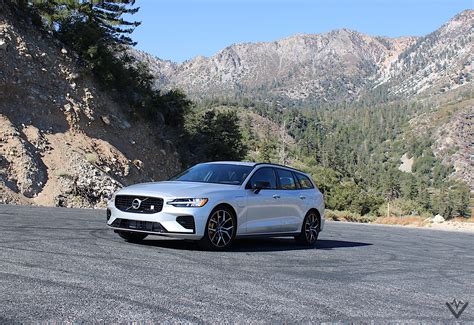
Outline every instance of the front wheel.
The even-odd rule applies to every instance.
[[[139,242],[146,238],[148,235],[148,234],[132,232],[118,231],[120,232],[117,232],[119,236],[129,242]]]
[[[207,222],[204,236],[200,243],[204,249],[213,250],[224,250],[231,246],[234,240],[236,232],[236,219],[232,210],[224,206],[220,206],[213,210],[210,215]]]
[[[320,218],[316,211],[311,210],[307,214],[303,222],[301,233],[297,236],[295,238],[299,243],[308,246],[314,246],[318,238],[319,233],[320,229]]]

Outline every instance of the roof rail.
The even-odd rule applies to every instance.
[[[255,167],[259,165],[271,165],[277,167],[281,167],[293,170],[301,173],[306,174],[305,172],[292,167],[287,166],[279,164],[273,163],[265,163],[261,162],[263,163],[257,163],[253,166]]]

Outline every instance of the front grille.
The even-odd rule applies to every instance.
[[[178,216],[176,219],[177,222],[182,226],[187,229],[190,229],[194,231],[195,227],[194,219],[193,216]]]
[[[152,232],[156,232],[163,233],[168,231],[158,222],[142,221],[123,219],[118,218],[116,219],[115,219],[111,226],[117,228],[146,231]]]
[[[161,211],[163,207],[163,198],[147,197],[143,196],[121,195],[117,195],[115,199],[115,206],[120,210],[126,212],[134,213],[151,214],[156,213]]]

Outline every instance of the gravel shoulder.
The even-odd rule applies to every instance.
[[[382,226],[393,227],[400,227],[404,228],[404,227],[421,229],[432,230],[436,230],[456,232],[465,232],[470,233],[474,232],[474,222],[446,221],[441,223],[430,223],[428,222],[420,224],[408,224],[404,225],[390,224],[384,224]],[[382,225],[382,224],[373,223],[370,225]]]

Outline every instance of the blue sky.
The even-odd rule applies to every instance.
[[[198,55],[210,56],[226,46],[235,43],[277,40],[298,33],[321,33],[344,27],[372,35],[381,35],[385,36],[424,35],[433,31],[462,10],[473,8],[474,0],[295,0],[136,0],[140,10],[133,18],[143,23],[131,36],[138,42],[137,48],[148,52],[160,58],[180,62]]]

